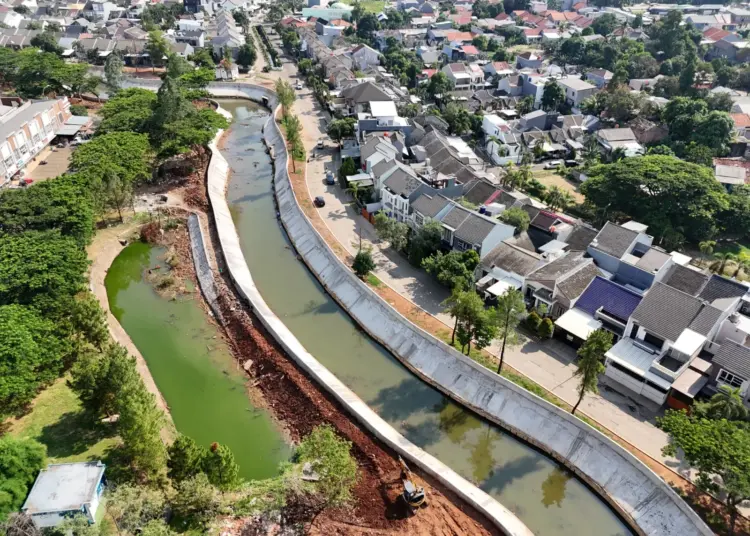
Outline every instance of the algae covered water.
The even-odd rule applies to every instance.
[[[244,254],[255,282],[269,306],[313,355],[382,417],[409,439],[476,484],[511,510],[536,534],[543,536],[621,536],[633,534],[598,496],[554,461],[504,432],[500,428],[468,411],[413,375],[388,352],[359,329],[352,320],[324,290],[295,254],[276,218],[273,200],[271,162],[263,149],[261,128],[269,115],[257,106],[243,101],[224,100],[220,105],[233,113],[234,119],[222,150],[232,169],[227,195]]]
[[[217,327],[210,322],[198,301],[198,290],[173,300],[161,297],[146,276],[148,271],[164,265],[164,249],[137,242],[126,247],[114,261],[105,279],[110,308],[143,356],[160,391],[167,402],[177,430],[205,446],[217,441],[230,447],[240,467],[240,475],[247,479],[259,479],[276,476],[278,463],[287,459],[290,452],[281,432],[266,411],[254,407],[248,397],[245,375],[233,358]]]

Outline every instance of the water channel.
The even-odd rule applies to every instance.
[[[248,398],[245,374],[237,365],[216,326],[208,321],[206,314],[194,297],[194,293],[172,300],[159,296],[146,276],[149,270],[155,271],[165,264],[163,257],[165,249],[136,242],[125,248],[110,267],[105,280],[110,308],[143,356],[158,387],[167,402],[177,430],[205,447],[216,441],[231,448],[240,467],[240,475],[247,479],[261,479],[276,475],[279,462],[288,459],[290,450],[279,429],[266,411],[254,407]]]
[[[387,351],[367,336],[322,288],[295,253],[276,218],[271,187],[272,171],[270,160],[263,150],[261,128],[267,117],[267,112],[247,101],[223,100],[221,106],[233,113],[235,119],[225,139],[223,152],[232,169],[227,195],[245,256],[256,284],[267,303],[312,354],[401,433],[489,493],[514,512],[532,531],[541,536],[621,536],[633,534],[599,497],[555,462],[504,432],[498,427],[462,408],[408,371]]]

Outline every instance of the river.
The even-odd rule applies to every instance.
[[[268,305],[312,354],[381,416],[410,440],[432,454],[490,494],[512,511],[536,534],[543,536],[623,536],[632,534],[626,524],[593,492],[554,461],[508,434],[495,425],[456,404],[407,370],[387,351],[367,336],[323,289],[296,255],[275,216],[271,183],[272,171],[270,159],[263,149],[261,128],[268,115],[266,111],[246,101],[224,100],[219,103],[235,116],[234,122],[225,138],[223,152],[232,169],[227,195],[245,256],[256,284]]]
[[[246,375],[238,366],[216,326],[209,322],[205,312],[197,301],[197,290],[181,298],[170,300],[160,296],[145,276],[148,269],[155,270],[164,265],[164,249],[137,242],[126,247],[109,268],[105,281],[110,308],[143,356],[156,383],[168,405],[177,430],[205,447],[216,441],[230,447],[240,468],[240,476],[249,479],[262,479],[277,475],[278,463],[289,458],[290,449],[276,424],[265,410],[254,407],[247,394]]]

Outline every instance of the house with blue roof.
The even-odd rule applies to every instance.
[[[596,276],[589,284],[575,303],[574,307],[557,319],[555,333],[563,340],[577,348],[587,339],[590,333],[598,329],[605,329],[613,334],[613,343],[623,337],[630,317],[642,300],[642,296],[636,292],[600,276]]]

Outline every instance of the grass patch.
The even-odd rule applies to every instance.
[[[47,447],[48,462],[53,463],[99,460],[106,458],[109,451],[121,442],[114,434],[112,425],[97,423],[83,410],[80,400],[67,384],[65,378],[61,378],[37,396],[30,412],[19,419],[10,421],[9,433],[17,437],[35,439]]]
[[[361,0],[360,4],[365,11],[368,12],[377,14],[384,11],[386,5],[386,1],[370,0]],[[341,0],[342,3],[349,5],[353,5],[354,1],[352,0]]]
[[[367,283],[373,287],[378,288],[382,287],[383,286],[382,282],[373,274],[371,273],[367,275],[366,279]]]
[[[727,242],[723,243],[718,243],[715,248],[715,253],[730,253],[736,255],[740,258],[750,260],[750,244],[741,242]]]

